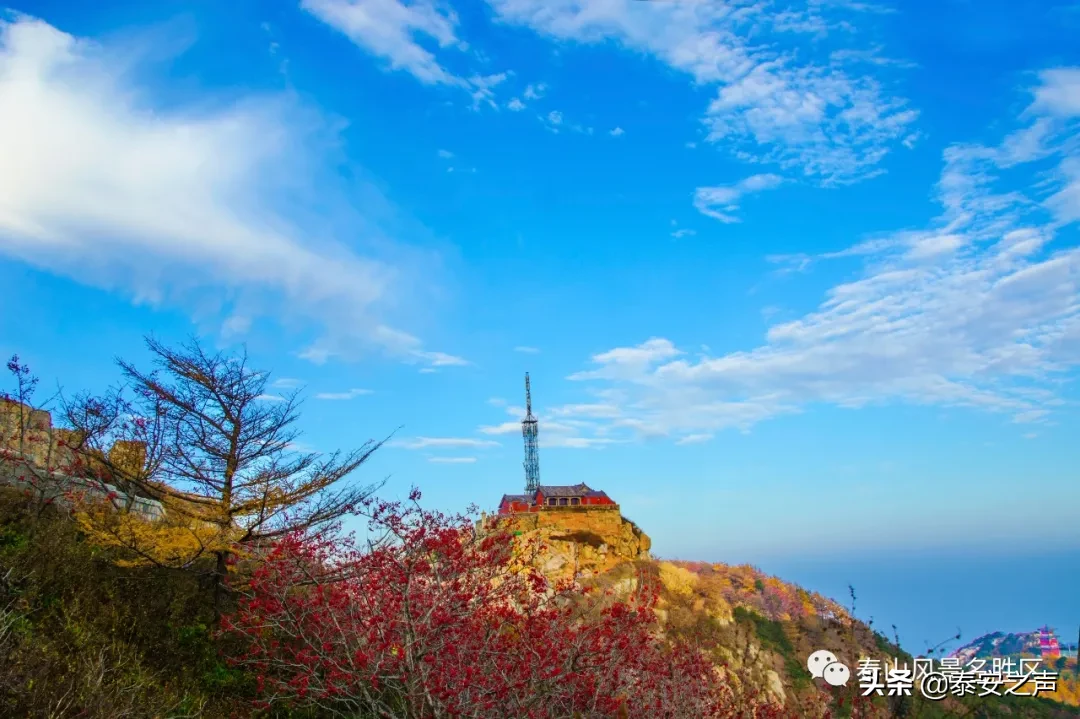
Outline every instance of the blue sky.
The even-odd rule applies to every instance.
[[[1080,5],[1074,2],[962,2],[534,0],[442,4],[393,0],[306,0],[286,3],[41,2],[12,6],[0,42],[0,352],[21,354],[42,377],[71,389],[100,389],[116,379],[115,355],[142,361],[144,333],[176,341],[193,332],[221,348],[241,344],[285,386],[305,386],[304,442],[324,451],[398,433],[363,472],[397,496],[417,484],[436,507],[491,506],[522,485],[523,373],[531,371],[540,429],[542,481],[602,487],[651,534],[661,556],[763,564],[913,551],[991,557],[1080,547],[1076,373],[1080,358],[1080,48]]]

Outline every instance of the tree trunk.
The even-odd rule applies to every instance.
[[[226,584],[228,567],[227,562],[227,552],[218,552],[215,569],[213,577],[214,585],[214,612],[215,628],[220,622],[223,611],[223,605],[227,588]]]

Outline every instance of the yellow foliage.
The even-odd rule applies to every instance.
[[[666,589],[676,595],[689,596],[697,585],[698,576],[692,572],[686,569],[664,561],[659,567],[660,580]]]
[[[1055,692],[1039,692],[1038,696],[1052,699],[1056,701],[1074,706],[1080,706],[1080,674],[1072,672],[1061,672],[1056,688]]]
[[[201,508],[195,513],[190,506],[177,507],[174,501],[163,501],[166,511],[162,518],[150,519],[136,512],[118,511],[107,501],[82,501],[76,507],[74,517],[80,528],[98,545],[128,550],[130,558],[117,561],[122,566],[137,566],[151,564],[171,566],[185,566],[202,556],[218,552],[236,552],[235,543],[241,533],[238,527]]]

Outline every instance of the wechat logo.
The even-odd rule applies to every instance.
[[[845,686],[850,678],[850,669],[845,665],[839,662],[834,654],[826,650],[818,650],[811,654],[807,661],[807,667],[812,677],[822,679],[831,686]]]

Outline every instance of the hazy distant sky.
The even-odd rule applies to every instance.
[[[360,476],[388,481],[391,496],[418,484],[431,505],[456,510],[473,501],[487,508],[522,486],[523,374],[532,372],[544,483],[586,483],[609,492],[652,537],[659,555],[771,563],[913,550],[984,555],[1080,547],[1080,453],[1075,380],[1080,359],[1080,6],[1074,3],[969,2],[514,0],[446,4],[420,0],[309,0],[286,2],[39,2],[16,3],[0,37],[0,353],[20,352],[49,385],[98,390],[117,377],[111,358],[146,359],[139,337],[152,330],[170,342],[193,332],[224,348],[246,341],[256,364],[274,370],[280,388],[306,386],[305,443],[325,451],[398,432]]]

